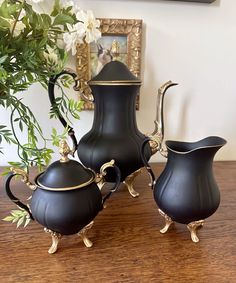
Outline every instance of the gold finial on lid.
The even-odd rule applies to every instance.
[[[59,144],[59,153],[60,153],[62,157],[61,156],[60,162],[68,162],[70,159],[68,157],[69,154],[72,154],[72,152],[66,141],[67,140],[61,140]]]

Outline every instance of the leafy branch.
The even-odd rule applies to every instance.
[[[17,153],[21,161],[22,162],[14,162],[14,166],[27,169],[32,166],[37,166],[40,171],[46,166],[48,165],[51,159],[53,152],[48,146],[48,143],[52,143],[52,145],[57,146],[59,145],[59,141],[66,138],[68,134],[68,127],[60,134],[53,128],[50,138],[45,138],[41,127],[29,107],[25,105],[22,101],[13,96],[5,97],[4,107],[11,109],[10,120],[10,129],[7,129],[5,125],[0,125],[0,144],[4,138],[9,143],[13,143],[17,145]],[[57,105],[64,114],[65,112],[69,120],[69,114],[78,119],[79,115],[78,113],[81,109],[82,103],[69,99],[61,87],[62,93],[62,97],[58,98]],[[19,139],[19,135],[16,131],[18,128],[22,133],[25,131],[27,135],[27,143],[22,143]],[[42,145],[41,148],[39,145],[40,141]],[[12,165],[13,161],[8,163]],[[3,173],[8,173],[8,170]],[[54,118],[56,115],[54,112]],[[53,117],[52,113],[50,117]]]
[[[1,220],[8,222],[17,223],[16,226],[18,229],[22,224],[24,228],[25,227],[31,222],[30,216],[28,212],[20,208],[19,210],[13,210],[11,211],[9,216],[7,216]]]

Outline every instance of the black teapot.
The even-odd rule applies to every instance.
[[[48,90],[50,101],[55,110],[56,106],[54,88],[58,78],[64,74],[68,74],[72,76],[76,83],[74,89],[79,90],[84,100],[89,101],[94,103],[94,118],[92,127],[80,140],[78,144],[72,127],[68,126],[66,121],[58,109],[57,110],[58,118],[64,127],[68,127],[70,137],[72,138],[75,150],[79,147],[78,155],[81,161],[85,166],[97,171],[103,163],[110,159],[114,159],[121,172],[121,180],[127,187],[130,194],[134,197],[140,195],[133,189],[133,183],[136,176],[140,174],[143,165],[140,153],[141,146],[146,136],[138,130],[136,119],[136,98],[141,86],[141,80],[132,74],[126,65],[118,61],[111,61],[104,66],[100,73],[88,82],[91,90],[91,95],[87,97],[83,95],[83,82],[79,82],[79,77],[73,71],[67,70],[56,76],[51,78],[49,82]],[[157,150],[158,143],[153,140],[160,137],[156,131],[157,125],[155,121],[155,131],[151,134],[152,142],[145,144],[145,156],[148,161]],[[170,81],[158,89],[158,100],[161,94],[165,93],[168,88],[177,84]],[[116,179],[113,172],[109,170],[105,180],[112,182]]]
[[[68,155],[72,153],[66,141],[61,141],[60,146],[60,153],[62,156],[60,160],[53,163],[42,173],[37,176],[34,184],[31,183],[26,172],[20,169],[11,168],[12,173],[7,177],[5,185],[6,192],[8,196],[14,203],[28,212],[31,219],[35,220],[45,227],[45,231],[50,233],[52,237],[52,245],[48,252],[52,253],[56,252],[59,240],[62,235],[68,235],[78,233],[87,247],[92,247],[92,242],[86,236],[86,231],[92,226],[94,218],[103,209],[105,201],[110,197],[111,193],[115,191],[119,185],[120,181],[120,172],[118,168],[114,163],[114,159],[100,167],[100,173],[96,174],[93,170],[86,168],[77,161],[69,159]],[[16,197],[12,193],[10,187],[10,182],[15,175],[20,175],[23,181],[33,192],[29,205],[24,204]],[[106,171],[108,167],[113,167],[116,174],[116,182],[107,194],[103,197],[97,184],[103,181]]]

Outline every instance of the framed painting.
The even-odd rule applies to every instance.
[[[141,48],[142,26],[142,20],[136,19],[117,19],[99,18],[101,24],[100,28],[101,28],[102,37],[96,43],[86,44],[87,43],[77,45],[76,64],[77,73],[81,83],[81,88],[85,96],[87,97],[91,96],[91,91],[87,83],[90,79],[98,74],[106,63],[112,60],[118,60],[126,64],[131,72],[138,77],[140,76],[141,66]],[[84,101],[84,110],[93,110],[93,103]],[[139,96],[137,96],[136,109],[139,109]]]

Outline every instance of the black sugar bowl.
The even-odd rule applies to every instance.
[[[67,158],[71,151],[66,141],[61,141],[60,148],[61,159],[53,163],[42,173],[35,178],[34,184],[31,183],[26,172],[20,169],[11,168],[12,173],[7,177],[5,185],[6,192],[8,196],[14,203],[28,212],[31,219],[36,221],[45,227],[45,231],[50,233],[52,237],[52,245],[48,252],[51,253],[56,253],[58,243],[62,235],[78,234],[82,239],[84,243],[87,247],[92,247],[92,242],[86,237],[86,231],[92,226],[94,218],[103,209],[105,201],[109,198],[112,192],[116,191],[120,182],[120,172],[113,160],[101,166],[100,173],[96,174],[93,170],[86,168],[78,162]],[[10,185],[12,178],[17,175],[20,175],[24,183],[33,191],[31,200],[29,204],[24,204],[11,192]],[[116,174],[116,182],[106,195],[102,196],[99,188],[102,183],[108,167],[113,167]]]

